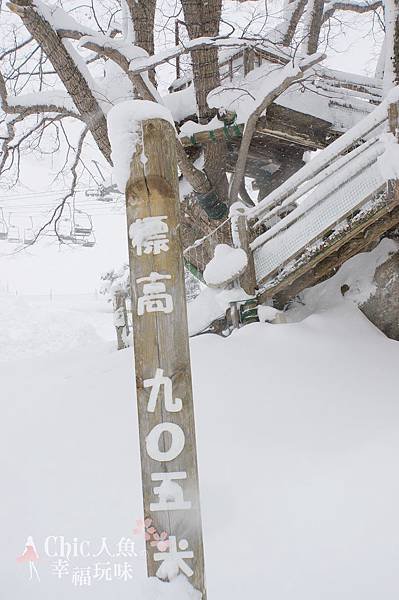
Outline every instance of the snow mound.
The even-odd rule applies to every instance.
[[[234,248],[226,244],[218,244],[215,248],[213,257],[206,267],[203,274],[206,284],[211,287],[221,287],[230,283],[239,277],[243,273],[247,266],[248,262],[248,258],[246,252],[242,249],[238,248]]]
[[[326,281],[304,291],[300,296],[299,302],[293,304],[292,308],[285,314],[292,320],[302,319],[312,314],[330,309],[346,302],[359,306],[366,302],[376,289],[373,279],[377,267],[385,262],[391,255],[399,250],[399,244],[393,240],[384,237],[375,249],[370,252],[361,253],[346,261],[335,275]],[[348,286],[348,291],[343,295],[342,286]]]

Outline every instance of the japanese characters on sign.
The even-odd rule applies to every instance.
[[[154,516],[160,511],[192,511],[192,502],[185,497],[184,488],[190,486],[189,476],[185,468],[169,470],[165,464],[180,458],[183,466],[186,446],[186,436],[182,427],[165,416],[146,432],[145,450],[149,458],[159,464],[159,469],[148,474],[153,497],[148,509]],[[169,289],[172,278],[170,273],[151,271],[136,279],[137,292],[136,313],[135,318],[141,319],[154,313],[160,317],[172,314],[174,310],[173,290]],[[152,216],[134,220],[129,229],[129,234],[136,261],[149,255],[158,256],[162,253],[168,253],[171,246],[167,216]],[[159,363],[150,377],[143,380],[142,385],[147,392],[146,411],[149,415],[175,415],[185,410],[185,398],[176,397],[173,388],[172,373],[167,372],[160,353]],[[162,552],[156,547],[151,558],[158,564],[156,575],[162,579],[170,579],[182,572],[189,578],[193,575],[193,566],[194,552],[190,547],[190,540],[183,536],[179,539],[170,530],[167,544]],[[166,449],[162,442],[164,434],[168,434],[169,442]]]

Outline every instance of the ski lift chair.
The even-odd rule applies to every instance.
[[[74,234],[83,235],[92,233],[93,228],[92,224],[92,220],[89,214],[81,211],[75,211],[74,220]]]
[[[33,220],[31,216],[30,219],[30,226],[24,228],[23,240],[25,244],[32,244],[35,240],[36,237],[33,226]]]
[[[35,240],[35,233],[33,229],[34,228],[25,228],[24,231],[24,237],[23,235],[24,240],[24,244],[32,244]]]
[[[89,235],[84,238],[83,242],[83,246],[86,247],[92,247],[96,244],[96,240],[95,236],[93,232],[92,231]]]
[[[13,243],[17,243],[21,241],[20,233],[19,228],[15,225],[9,225],[8,230],[8,236],[7,238],[8,242]]]
[[[0,220],[0,240],[6,240],[8,237],[8,227],[5,221],[4,220]]]
[[[67,241],[72,239],[72,229],[73,227],[72,222],[70,218],[66,217],[66,218],[61,219],[57,226],[57,231],[58,237],[62,240],[63,240]]]
[[[8,226],[5,220],[2,207],[1,209],[0,207],[0,240],[6,240],[8,236]]]

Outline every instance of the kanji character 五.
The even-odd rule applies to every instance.
[[[152,481],[161,481],[161,485],[154,488],[154,494],[159,497],[159,501],[156,503],[150,503],[150,511],[156,511],[187,510],[191,509],[191,501],[184,501],[183,488],[174,480],[183,480],[187,479],[187,472],[172,472],[168,473],[162,472],[160,473],[152,473],[151,476]]]

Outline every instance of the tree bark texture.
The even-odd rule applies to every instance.
[[[216,113],[215,109],[210,109],[207,103],[207,96],[214,89],[220,85],[220,74],[217,48],[202,48],[191,53],[194,84],[198,109],[198,115],[200,123],[208,123]],[[222,0],[182,0],[185,21],[190,39],[194,39],[203,36],[218,36],[222,7]],[[226,172],[226,163],[227,149],[225,140],[211,141],[203,146],[205,158],[204,170],[220,201],[228,201],[228,184]]]
[[[147,51],[151,57],[154,53],[154,27],[156,4],[156,0],[126,0],[133,23],[135,35],[135,43],[142,48]],[[155,70],[150,70],[149,75],[150,79],[155,86],[156,82],[155,75]]]

